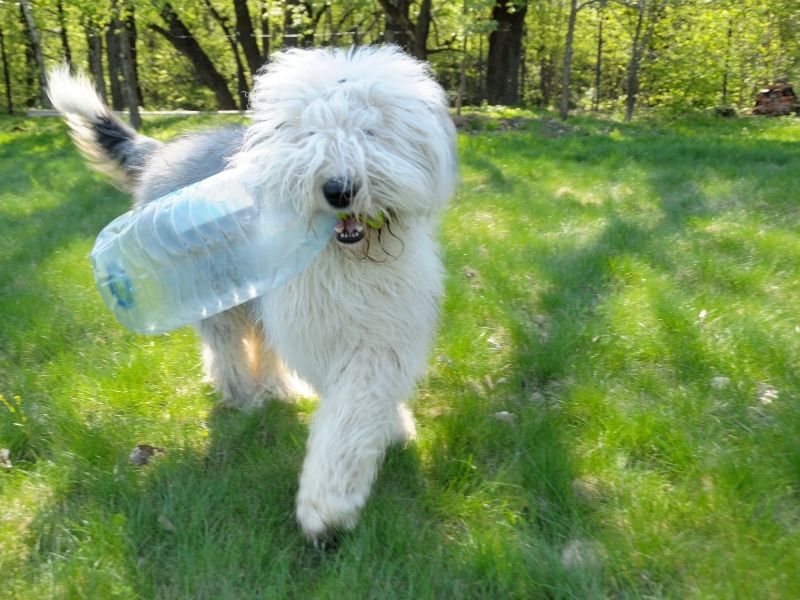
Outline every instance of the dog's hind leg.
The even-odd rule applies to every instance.
[[[257,364],[253,357],[254,327],[249,305],[245,304],[233,308],[198,323],[196,328],[203,342],[203,359],[206,379],[220,395],[221,403],[235,408],[248,409],[258,407],[263,400],[258,388]]]
[[[241,409],[251,409],[260,406],[265,398],[287,398],[297,393],[298,385],[277,354],[271,349],[260,325],[253,315],[252,304],[243,304],[198,323],[197,328],[203,342],[203,356],[206,378],[220,395],[222,404]]]
[[[257,387],[261,395],[270,398],[285,400],[300,396],[313,396],[313,391],[308,386],[286,367],[282,359],[272,348],[269,341],[265,336],[262,329],[259,325],[255,332],[251,348],[253,352],[254,368],[257,380]]]

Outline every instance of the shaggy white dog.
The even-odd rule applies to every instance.
[[[349,50],[292,50],[276,55],[257,78],[252,96],[252,125],[198,133],[164,143],[137,134],[105,107],[88,81],[63,69],[50,73],[49,93],[54,105],[66,118],[78,146],[93,163],[131,191],[137,204],[148,202],[232,166],[256,167],[263,203],[291,203],[303,216],[326,210],[342,215],[330,242],[312,265],[296,279],[250,302],[199,323],[206,373],[226,404],[242,408],[257,406],[264,397],[286,397],[292,394],[292,371],[313,387],[321,401],[313,419],[297,500],[297,517],[306,536],[316,543],[338,530],[353,528],[367,499],[386,447],[414,436],[414,423],[405,403],[424,370],[441,300],[443,273],[435,236],[436,218],[453,192],[456,181],[455,133],[442,88],[434,82],[426,66],[393,47],[367,47]]]

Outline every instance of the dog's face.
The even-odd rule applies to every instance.
[[[258,177],[260,189],[270,202],[291,203],[302,215],[321,210],[333,211],[340,215],[336,238],[340,244],[357,245],[371,230],[414,217],[426,218],[442,208],[454,190],[456,179],[455,134],[442,89],[431,77],[426,66],[393,47],[366,47],[353,50],[293,50],[276,55],[257,79],[252,96],[253,121],[234,164],[250,166]]]

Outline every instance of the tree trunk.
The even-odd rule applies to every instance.
[[[66,22],[62,0],[58,0],[56,5],[59,25],[59,30],[64,56],[67,64],[72,65],[72,55],[66,28]]]
[[[410,54],[414,52],[415,44],[415,27],[411,22],[409,16],[410,0],[380,0],[380,4],[384,12],[384,42],[388,44],[396,44]]]
[[[269,10],[268,3],[263,0],[260,2],[261,18],[260,24],[261,30],[261,63],[262,65],[266,64],[269,58],[270,46],[270,24],[268,10]]]
[[[657,0],[639,0],[636,5],[637,15],[637,23],[632,45],[631,58],[629,63],[626,90],[626,111],[625,122],[631,121],[635,110],[635,106],[640,87],[640,74],[642,59],[654,29],[659,7]],[[645,25],[645,17],[649,14],[650,22]]]
[[[569,110],[570,83],[571,77],[571,64],[573,52],[574,38],[574,34],[578,9],[577,0],[570,0],[570,10],[564,51],[562,71],[562,83],[559,106],[559,115],[562,120],[566,120],[568,116]]]
[[[497,28],[489,35],[489,48],[487,62],[487,96],[490,104],[518,105],[519,101],[518,92],[518,83],[522,53],[523,26],[527,9],[527,0],[514,4],[502,0],[498,0],[493,9],[492,17],[497,23]]]
[[[484,76],[485,78],[484,57],[484,36],[481,32],[479,35],[479,42],[478,61],[476,67],[478,75],[478,83],[477,92],[475,95],[476,104],[481,104],[486,97]]]
[[[243,50],[250,73],[254,76],[262,64],[261,55],[257,44],[251,19],[246,0],[233,0],[236,22],[236,37]]]
[[[315,15],[313,11],[313,6],[311,2],[305,2],[305,9],[306,13],[311,19],[311,24],[306,28],[306,32],[303,38],[304,47],[309,48],[314,46],[314,39],[317,35],[319,24],[323,16],[328,13],[330,7],[330,3],[323,4]]]
[[[420,60],[427,60],[428,56],[427,41],[429,33],[432,16],[431,7],[432,9],[432,0],[422,0],[422,2],[414,31],[414,36],[413,55]]]
[[[524,103],[525,95],[526,83],[528,79],[528,69],[527,62],[525,59],[525,48],[527,48],[527,28],[523,23],[522,42],[523,53],[520,62],[518,88],[518,96],[520,104]]]
[[[210,13],[220,26],[231,48],[237,68],[237,92],[241,109],[245,110],[247,106],[249,89],[244,69],[244,65],[241,59],[237,38],[238,34],[234,35],[228,25],[227,18],[223,16],[215,9],[210,0],[205,0],[205,3]]]
[[[284,21],[283,46],[294,48],[298,47],[309,48],[314,45],[314,34],[320,18],[328,8],[327,4],[322,7],[315,17],[312,3],[299,0],[286,0],[284,11]]]
[[[119,55],[120,63],[123,75],[122,88],[123,96],[129,112],[129,119],[133,128],[137,130],[141,128],[142,120],[139,112],[138,101],[139,100],[137,90],[138,84],[134,67],[128,28],[120,13],[120,7],[117,0],[111,0],[111,8],[114,21],[122,25],[119,30]]]
[[[456,98],[455,107],[456,115],[461,115],[464,98],[466,91],[466,72],[467,44],[468,38],[466,28],[463,33],[462,46],[462,53],[459,68],[459,84]],[[464,0],[462,18],[466,18],[467,12],[467,2]]]
[[[106,48],[110,90],[111,94],[112,108],[116,111],[123,111],[125,104],[121,82],[122,74],[120,59],[119,33],[120,26],[119,22],[113,17],[106,31]]]
[[[190,60],[198,77],[202,83],[211,89],[215,95],[219,110],[235,110],[237,107],[224,78],[216,69],[208,56],[168,2],[163,4],[160,13],[167,25],[167,30],[155,24],[150,24],[149,28],[163,35],[175,48]]]
[[[638,92],[639,80],[639,72],[641,56],[640,45],[643,22],[644,22],[644,0],[639,0],[636,5],[637,15],[636,29],[632,43],[631,55],[628,67],[628,72],[626,86],[626,112],[625,121],[631,121],[635,107],[635,99]]]
[[[0,29],[0,57],[2,61],[7,104],[7,110],[8,114],[13,114],[13,105],[8,62],[5,47],[4,35],[2,29]]]
[[[137,39],[138,35],[134,10],[135,3],[128,0],[126,0],[128,16],[124,22],[129,43],[128,46],[130,50],[131,62],[136,84],[136,94],[139,107],[144,105],[143,93],[141,87],[141,81],[139,77],[138,62]]]
[[[432,19],[432,0],[422,0],[416,24],[411,21],[409,14],[411,0],[379,0],[384,13],[384,42],[398,45],[410,54],[421,60],[427,60],[428,54],[427,41]]]
[[[388,44],[395,44],[406,50],[410,50],[412,35],[408,27],[409,23],[408,14],[409,3],[408,0],[395,0],[392,2],[385,0],[380,3],[384,10],[385,15],[384,42]]]
[[[730,17],[726,37],[727,35],[726,51],[722,84],[722,108],[728,108],[728,85],[729,81],[730,59],[733,32],[732,21],[732,17]]]
[[[285,4],[284,13],[283,44],[284,48],[295,48],[300,46],[299,39],[299,29],[295,24],[295,14],[301,5],[300,0],[286,0]]]
[[[30,45],[33,51],[38,71],[38,76],[40,88],[40,101],[42,106],[46,108],[53,108],[46,93],[47,86],[46,75],[46,68],[44,62],[43,54],[37,27],[34,20],[29,0],[20,0],[20,5],[25,22]]]
[[[102,38],[95,26],[87,23],[84,26],[86,36],[88,52],[88,61],[89,71],[92,75],[98,92],[105,102],[106,96],[105,79],[103,69],[102,55],[103,49]]]
[[[546,108],[550,106],[554,93],[556,73],[557,71],[551,47],[549,48],[541,43],[536,50],[536,59],[539,65],[539,93],[541,97],[541,106]]]
[[[36,75],[37,71],[35,53],[29,36],[25,35],[25,40],[24,83],[24,104],[27,108],[31,108],[35,106],[37,101],[37,96],[35,88]],[[21,5],[19,5],[19,15],[21,31],[27,32],[27,26],[24,12]]]
[[[602,71],[602,52],[604,40],[603,36],[603,32],[605,0],[602,0],[598,12],[598,24],[597,47],[595,65],[595,73],[594,83],[595,91],[592,106],[593,111],[599,111],[600,90]]]

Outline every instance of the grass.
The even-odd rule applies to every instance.
[[[565,128],[546,120],[528,120],[512,131],[479,131],[460,136],[463,186],[441,223],[448,282],[440,333],[413,405],[421,435],[411,447],[391,450],[361,523],[333,553],[307,548],[293,520],[293,500],[313,402],[271,403],[252,416],[213,409],[213,392],[202,383],[196,341],[190,329],[152,338],[128,333],[115,323],[93,287],[87,254],[100,227],[127,208],[126,198],[84,167],[57,120],[0,119],[0,447],[9,449],[13,467],[0,471],[0,597],[9,598],[795,598],[800,596],[800,319],[800,207],[800,121],[689,119],[636,125],[576,118]],[[159,119],[147,121],[148,132],[160,138],[215,119]],[[167,454],[142,469],[129,464],[127,454],[140,442],[165,448]]]

